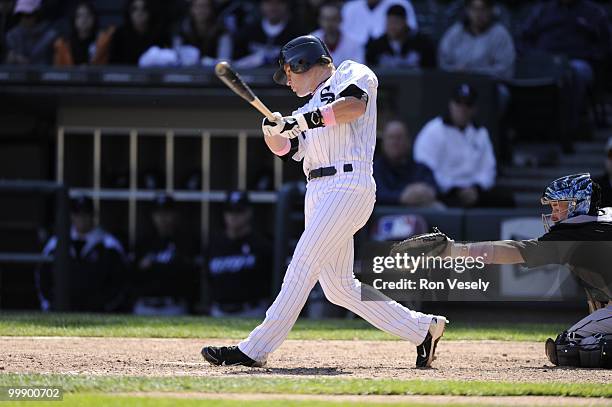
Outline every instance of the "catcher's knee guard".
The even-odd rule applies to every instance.
[[[579,348],[577,343],[569,339],[567,331],[560,333],[554,341],[550,338],[547,339],[545,347],[546,354],[550,362],[557,366],[573,366],[577,367],[580,366]]]
[[[599,334],[599,333],[585,338],[581,341],[579,353],[580,359],[580,366],[588,368],[612,368],[612,334]]]
[[[584,338],[574,338],[564,330],[554,342],[551,338],[547,339],[545,347],[546,354],[550,362],[557,366],[567,366],[591,368],[612,368],[612,334],[597,334]]]

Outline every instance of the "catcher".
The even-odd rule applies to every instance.
[[[542,215],[546,233],[538,239],[518,241],[509,240],[458,244],[439,232],[417,236],[395,245],[392,250],[392,254],[397,252],[422,253],[429,256],[474,257],[482,256],[487,264],[524,264],[530,268],[550,264],[566,264],[585,289],[591,313],[557,336],[556,340],[548,339],[545,346],[546,355],[552,364],[559,366],[594,367],[612,367],[612,274],[606,256],[610,257],[612,246],[612,208],[599,208],[600,196],[600,186],[593,181],[589,173],[580,173],[559,178],[551,183],[545,190],[541,199],[542,205],[550,205],[551,213]]]

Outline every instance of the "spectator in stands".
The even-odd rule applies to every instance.
[[[196,47],[199,50],[200,58],[208,62],[207,65],[214,63],[220,59],[230,59],[232,55],[232,42],[231,37],[217,18],[217,14],[213,0],[192,0],[190,6],[188,15],[183,20],[180,24],[174,43],[189,45]]]
[[[0,61],[5,61],[6,57],[6,43],[5,34],[12,26],[13,18],[12,20],[14,5],[14,0],[0,0]]]
[[[406,22],[406,9],[400,5],[393,5],[388,9],[387,14],[386,33],[379,38],[370,40],[367,45],[366,50],[366,60],[368,65],[372,66],[402,68],[434,68],[436,63],[435,60],[435,48],[432,42],[426,35],[412,31]]]
[[[98,15],[92,3],[88,0],[83,0],[78,3],[71,20],[71,31],[67,38],[61,37],[56,40],[54,44],[54,65],[59,66],[87,65],[88,64],[99,65],[108,63],[110,42],[115,29],[111,27],[98,34]]]
[[[560,54],[566,56],[570,61],[573,76],[570,100],[571,104],[570,131],[575,134],[579,130],[581,114],[585,107],[586,97],[588,88],[592,85],[597,75],[604,69],[605,63],[610,57],[611,45],[611,39],[609,23],[607,14],[601,7],[590,1],[584,0],[552,0],[536,5],[527,20],[520,35],[523,51],[528,52],[532,50],[543,51],[553,54]]]
[[[406,18],[407,24],[412,32],[418,31],[417,17],[411,4],[408,0],[352,0],[345,3],[342,10],[342,32],[349,33],[361,44],[365,46],[370,39],[374,38],[378,38],[385,34],[387,19],[387,12],[390,7],[397,4],[403,6],[406,11]]]
[[[506,28],[493,18],[493,0],[469,0],[465,1],[466,9],[466,18],[462,21],[456,23],[447,30],[439,44],[438,57],[440,68],[450,71],[461,71],[487,74],[498,78],[507,79],[511,78],[513,74],[515,58],[515,49],[512,37]]]
[[[224,26],[232,36],[236,35],[240,30],[258,21],[259,21],[259,14],[256,3],[248,0],[216,0],[215,4],[220,20]]]
[[[452,92],[448,114],[442,117],[437,117],[428,122],[417,136],[414,148],[414,160],[424,164],[432,170],[437,183],[443,195],[442,200],[446,205],[464,207],[487,206],[499,207],[513,206],[513,198],[495,185],[496,171],[496,160],[487,128],[478,126],[473,120],[476,110],[477,95],[475,90],[468,84],[461,84]]]
[[[251,224],[253,215],[251,206],[245,192],[237,191],[232,191],[228,195],[223,214],[225,229],[223,234],[212,239],[206,254],[205,271],[210,289],[211,315],[216,317],[227,316],[259,317],[264,315],[271,293],[272,249],[268,242],[254,231]]]
[[[152,46],[169,47],[171,42],[169,36],[164,29],[164,25],[154,7],[155,3],[151,0],[127,0],[124,15],[124,23],[117,29],[112,38],[110,50],[110,64],[137,65],[142,54]]]
[[[601,207],[612,207],[612,137],[610,137],[607,142],[605,149],[606,150],[605,171],[602,175],[592,179],[601,186]]]
[[[238,33],[235,40],[234,57],[236,67],[249,68],[276,64],[281,46],[297,36],[304,34],[298,21],[292,17],[290,6],[290,0],[261,0],[260,7],[262,19],[247,27]]]
[[[126,264],[126,259],[123,247],[116,238],[100,227],[95,227],[93,212],[93,203],[91,199],[79,196],[71,201],[70,215],[72,225],[70,233],[69,251],[70,255],[69,280],[69,299],[71,311],[92,312],[119,311],[125,300]],[[55,309],[55,299],[53,295],[53,267],[43,266],[36,273],[36,283],[42,311],[49,311]],[[54,255],[58,244],[57,236],[53,236],[44,247],[43,255]]]
[[[22,65],[31,64],[50,64],[52,60],[52,56],[53,50],[52,45],[58,33],[50,27],[50,23],[42,19],[40,11],[42,0],[17,0],[14,11],[19,20],[18,25],[11,29],[6,36],[6,63]]]
[[[386,205],[431,206],[436,203],[437,186],[432,173],[428,166],[413,161],[411,149],[412,142],[405,124],[397,120],[386,123],[383,134],[382,152],[376,159],[374,165],[374,176],[377,188],[377,203]]]
[[[467,21],[467,9],[466,0],[446,0],[443,2],[431,2],[437,6],[422,7],[420,11],[429,12],[431,15],[435,15],[435,31],[437,27],[443,31],[438,33],[440,40],[446,30],[459,21]],[[519,12],[519,7],[523,4],[521,0],[499,0],[493,2],[492,11],[492,17],[496,22],[500,23],[511,31],[517,24],[513,21],[519,19],[515,17],[514,13]]]
[[[357,42],[357,40],[351,37],[350,33],[342,32],[340,28],[342,20],[341,11],[341,7],[339,3],[327,3],[322,5],[319,11],[319,24],[320,28],[311,34],[323,40],[331,52],[334,63],[337,66],[345,60],[350,60],[361,63],[364,63],[364,47]]]
[[[311,32],[316,30],[321,27],[319,19],[320,19],[321,8],[327,4],[336,3],[340,11],[343,2],[335,3],[339,0],[305,0],[296,4],[298,14],[301,18],[301,21],[306,32]]]
[[[153,235],[138,244],[136,253],[137,267],[133,289],[135,295],[137,299],[134,308],[134,313],[144,315],[177,315],[187,313],[193,304],[199,285],[196,269],[194,263],[194,252],[188,236],[180,231],[180,216],[174,200],[170,195],[163,194],[156,197],[151,215],[152,223],[155,231]]]

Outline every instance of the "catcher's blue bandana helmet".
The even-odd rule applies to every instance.
[[[542,205],[548,205],[556,201],[561,201],[568,202],[567,215],[563,220],[571,218],[576,216],[589,214],[591,207],[591,202],[594,190],[594,184],[589,173],[580,173],[562,177],[555,180],[547,186],[541,198]],[[552,214],[542,215],[544,224],[547,231],[561,220],[555,221],[552,220]]]

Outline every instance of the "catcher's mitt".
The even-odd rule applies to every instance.
[[[445,234],[434,228],[434,232],[414,236],[393,245],[390,251],[390,256],[394,256],[399,253],[403,255],[405,252],[408,256],[417,257],[422,255],[432,257],[441,255],[452,240]]]

